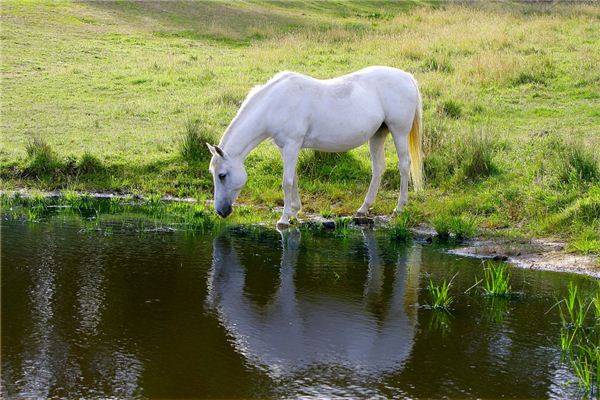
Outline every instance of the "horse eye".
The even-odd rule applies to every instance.
[[[222,173],[218,175],[219,179],[222,181],[224,180],[227,174],[226,173]]]

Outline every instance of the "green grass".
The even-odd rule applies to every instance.
[[[559,312],[563,326],[572,329],[579,329],[583,328],[589,307],[578,291],[578,287],[571,282],[569,284],[568,296],[561,301],[558,305]]]
[[[523,236],[559,236],[572,242],[571,250],[598,253],[594,243],[579,237],[583,227],[600,227],[600,189],[598,158],[593,149],[600,148],[600,79],[599,6],[590,4],[540,4],[400,2],[124,2],[26,2],[9,0],[2,2],[2,134],[0,138],[0,174],[2,189],[85,190],[211,198],[212,187],[203,140],[217,141],[250,89],[285,68],[327,79],[374,64],[395,66],[414,73],[423,92],[426,189],[410,196],[415,225],[443,215],[460,215],[473,220],[478,232],[516,230]],[[304,151],[299,162],[301,196],[305,211],[329,210],[336,215],[349,215],[360,207],[371,176],[367,145],[337,156]],[[247,159],[249,181],[239,200],[248,206],[273,208],[282,205],[281,180],[282,166],[279,153],[270,143],[261,144]],[[388,138],[385,150],[387,167],[374,212],[388,215],[396,205],[399,182],[394,146]]]
[[[504,263],[496,264],[489,262],[484,267],[483,289],[486,296],[497,297],[507,297],[511,295],[510,274],[508,264]]]
[[[433,226],[437,233],[437,239],[443,241],[447,241],[451,240],[456,241],[461,241],[472,237],[478,232],[474,218],[470,216],[449,216],[444,214],[440,214],[431,221]]]
[[[429,279],[428,286],[428,290],[430,294],[431,302],[429,305],[432,309],[448,310],[453,302],[455,298],[449,294],[449,291],[453,281],[454,277],[448,282],[444,279],[441,284],[435,284],[432,279]]]
[[[566,297],[556,303],[561,320],[560,345],[567,365],[571,368],[577,379],[577,382],[584,398],[593,398],[597,397],[600,385],[600,281],[592,294],[583,293],[570,281],[568,288],[568,293]],[[589,309],[593,309],[594,319],[588,318]]]
[[[412,238],[412,233],[410,229],[410,213],[405,210],[403,212],[396,216],[395,220],[392,223],[391,227],[389,231],[389,235],[392,240],[398,242],[409,242]]]

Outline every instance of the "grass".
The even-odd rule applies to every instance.
[[[412,233],[410,229],[410,213],[405,210],[405,211],[396,216],[389,231],[390,238],[394,241],[399,242],[409,242],[412,238]]]
[[[586,295],[580,291],[576,285],[570,282],[568,288],[568,293],[566,297],[556,303],[561,321],[560,345],[567,362],[577,378],[577,382],[584,397],[594,398],[600,389],[600,323],[600,281],[594,293]],[[589,310],[593,308],[594,316],[592,323],[588,317]]]
[[[583,328],[589,308],[585,301],[578,292],[578,287],[571,282],[570,281],[568,291],[568,296],[558,303],[559,311],[563,327],[571,329],[579,329]]]
[[[185,130],[182,136],[180,152],[183,159],[190,163],[191,163],[209,160],[212,156],[206,144],[208,143],[212,145],[217,143],[218,139],[209,131],[207,127],[203,126],[199,120],[188,117],[185,126]]]
[[[600,48],[598,43],[600,7],[592,4],[540,4],[389,2],[144,2],[25,2],[8,0],[2,3],[2,59],[3,124],[0,139],[0,175],[3,189],[102,191],[211,198],[212,184],[202,140],[216,141],[230,122],[249,90],[285,68],[325,79],[375,64],[399,67],[415,74],[423,93],[426,189],[410,196],[414,225],[450,214],[471,219],[480,232],[512,229],[524,236],[559,236],[572,243],[572,251],[599,252],[580,241],[581,227],[600,227],[600,190],[598,158],[600,114]],[[329,210],[336,215],[349,215],[359,208],[368,186],[370,166],[367,145],[337,156],[306,152],[299,161],[300,189],[305,211]],[[249,181],[239,200],[246,205],[274,208],[282,205],[280,154],[271,144],[263,143],[247,159]],[[394,145],[388,138],[385,149],[387,167],[374,212],[388,215],[396,204],[399,182]]]
[[[449,294],[449,291],[453,281],[454,277],[448,282],[444,279],[441,284],[436,285],[430,277],[428,284],[428,290],[430,294],[431,302],[432,303],[428,305],[433,309],[442,310],[449,310],[450,307],[454,300],[454,297]]]
[[[500,263],[496,264],[489,262],[483,268],[484,275],[483,280],[483,290],[486,296],[495,297],[508,297],[512,294],[510,282],[510,278],[509,265],[506,263]]]
[[[437,239],[443,241],[450,241],[448,240],[461,241],[472,237],[478,232],[474,218],[470,216],[450,216],[441,214],[437,216],[432,220],[432,224],[437,233]]]

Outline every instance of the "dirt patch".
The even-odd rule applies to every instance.
[[[467,246],[449,251],[453,254],[465,256],[503,260],[511,263],[519,267],[540,270],[577,273],[600,279],[600,265],[598,256],[570,253],[566,251],[566,243],[557,240],[541,239],[522,240],[516,241],[515,240],[494,238],[495,239],[485,239],[469,242]]]

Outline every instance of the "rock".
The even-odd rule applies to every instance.
[[[353,222],[355,225],[364,226],[372,226],[374,225],[374,221],[372,218],[368,217],[358,216],[354,216],[353,218]]]
[[[509,258],[505,255],[494,255],[492,258],[492,260],[497,261],[507,261],[508,259]]]
[[[330,230],[334,230],[336,227],[335,221],[331,220],[325,220],[321,222],[321,223],[324,229]]]

